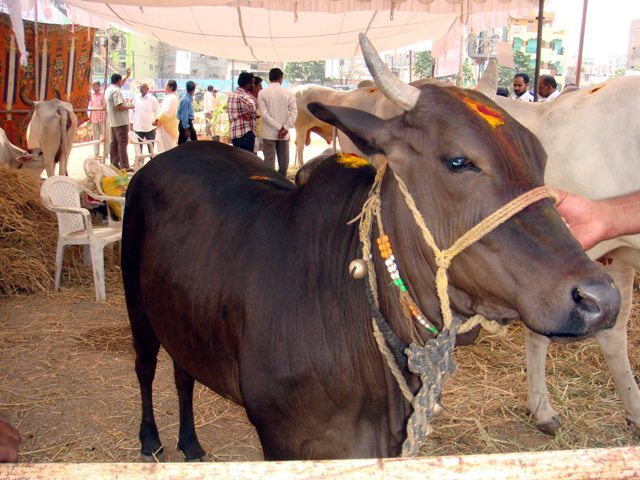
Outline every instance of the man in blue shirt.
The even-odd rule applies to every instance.
[[[193,141],[197,141],[197,135],[193,125],[194,114],[193,103],[193,97],[195,92],[196,84],[192,81],[188,81],[186,84],[186,92],[180,100],[177,112],[177,117],[179,121],[178,130],[179,131],[178,144],[182,144],[189,140]]]

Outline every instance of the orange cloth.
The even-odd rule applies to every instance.
[[[88,103],[91,86],[91,62],[95,29],[74,25],[62,25],[38,24],[38,61],[40,82],[45,82],[43,99],[55,98],[54,90],[59,90],[62,100],[71,102],[75,109],[85,109]],[[34,22],[23,20],[26,46],[30,53],[27,66],[23,68],[20,64],[17,46],[12,46],[13,35],[10,18],[7,14],[0,13],[0,52],[4,52],[0,58],[0,109],[31,110],[19,97],[20,88],[25,87],[25,97],[36,100],[34,49]],[[13,144],[26,148],[27,113],[0,115],[0,128],[4,129],[9,139]],[[76,112],[79,125],[88,119],[85,113]],[[47,48],[43,51],[46,42]]]

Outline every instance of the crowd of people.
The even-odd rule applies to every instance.
[[[114,167],[132,172],[127,153],[129,132],[134,132],[138,140],[155,140],[156,146],[155,153],[160,153],[188,141],[198,141],[198,136],[194,125],[195,115],[193,103],[197,84],[190,80],[186,82],[186,91],[180,99],[177,94],[177,83],[174,79],[166,82],[164,96],[161,103],[149,91],[149,85],[143,82],[138,88],[139,92],[131,102],[126,101],[121,89],[131,73],[129,69],[124,79],[119,73],[112,74],[110,84],[103,93],[99,80],[93,83],[88,106],[94,141],[94,155],[98,157],[100,147],[98,142],[104,140],[105,113],[109,126],[109,161]],[[284,73],[280,68],[273,68],[269,73],[269,85],[263,90],[263,79],[250,72],[241,72],[238,77],[236,90],[229,95],[226,106],[229,123],[230,140],[233,146],[257,153],[262,150],[265,163],[275,169],[276,158],[278,163],[277,171],[286,176],[289,163],[289,130],[293,128],[297,113],[295,96],[283,87]],[[203,96],[203,109],[205,121],[205,134],[215,139],[212,128],[214,115],[220,107],[220,100],[217,96],[218,91],[209,85]]]

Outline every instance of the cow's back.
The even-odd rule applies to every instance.
[[[214,143],[194,142],[157,156],[134,176],[128,190],[123,231],[122,266],[127,305],[131,322],[148,321],[160,342],[176,362],[200,382],[239,403],[246,404],[247,392],[260,392],[269,372],[274,378],[291,375],[290,365],[277,363],[292,356],[300,358],[295,364],[300,369],[335,368],[334,361],[343,369],[357,368],[351,359],[341,356],[346,342],[366,329],[367,320],[350,316],[361,326],[340,330],[349,315],[335,305],[349,305],[366,315],[366,302],[363,294],[348,277],[346,266],[354,253],[357,240],[356,227],[345,224],[359,210],[373,176],[371,170],[362,174],[362,197],[353,204],[343,202],[351,173],[340,174],[322,173],[334,182],[311,182],[298,189],[263,164],[258,158],[241,150]],[[326,337],[322,330],[335,332],[334,341],[319,349],[316,339]],[[246,375],[247,364],[258,373]],[[252,385],[243,388],[241,382],[250,380]],[[327,289],[318,289],[320,281]],[[274,354],[273,348],[285,349]]]

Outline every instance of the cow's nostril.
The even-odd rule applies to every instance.
[[[586,313],[598,313],[600,310],[599,302],[601,301],[600,297],[599,292],[591,292],[589,289],[581,287],[575,287],[572,292],[572,297],[574,301],[578,308]]]

